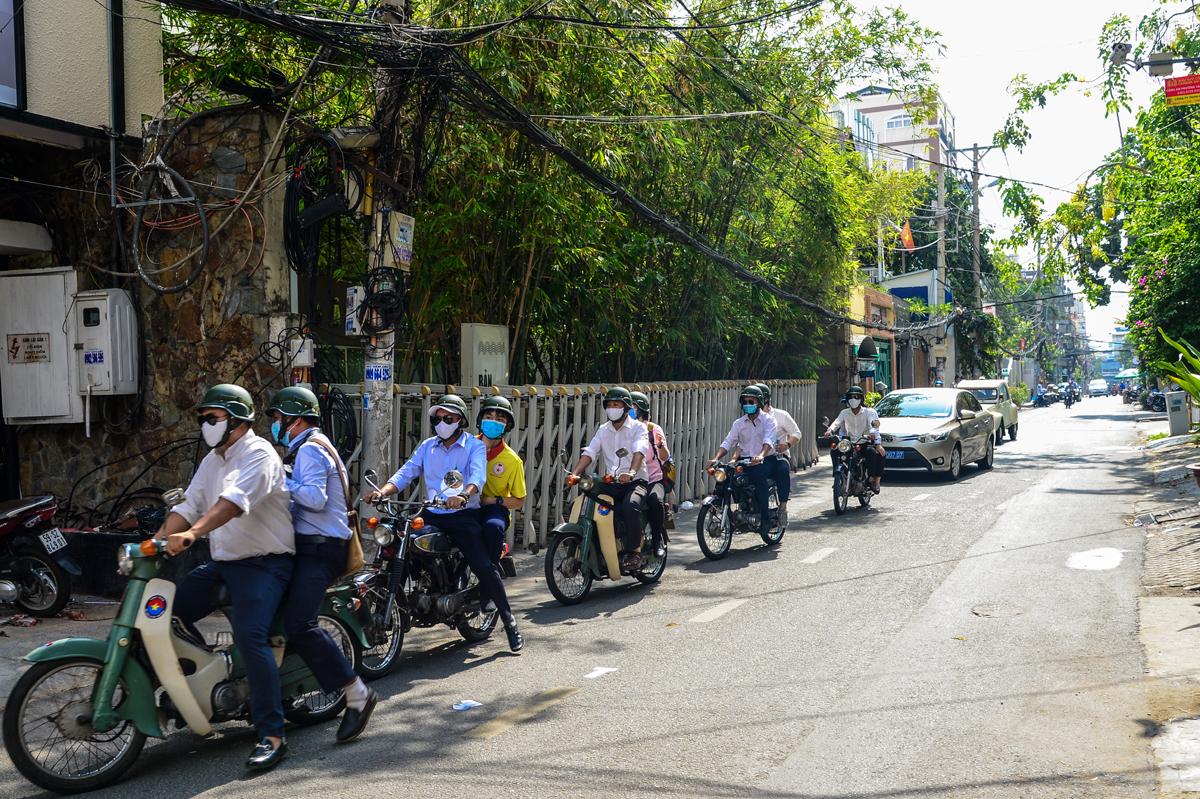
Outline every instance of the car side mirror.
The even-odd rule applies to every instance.
[[[974,410],[961,410],[958,417],[962,420],[971,420],[977,418],[977,414]]]

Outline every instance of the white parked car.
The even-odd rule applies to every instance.
[[[1088,396],[1093,397],[1099,397],[1108,395],[1109,389],[1107,381],[1102,378],[1092,379],[1088,384]]]

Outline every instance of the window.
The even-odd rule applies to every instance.
[[[906,160],[906,171],[914,171],[917,167],[917,160],[915,156],[908,156]]]
[[[0,0],[0,106],[17,109],[24,109],[24,74],[22,12],[23,3],[18,0]]]
[[[912,127],[912,117],[908,114],[901,114],[889,118],[886,122],[886,129],[892,129],[905,128]]]

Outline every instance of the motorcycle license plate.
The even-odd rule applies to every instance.
[[[886,452],[886,459],[893,460],[902,460],[905,458],[905,454],[903,451],[895,450],[891,450]]]
[[[67,542],[59,528],[53,528],[39,535],[39,539],[42,543],[48,553],[53,553],[67,546]]]

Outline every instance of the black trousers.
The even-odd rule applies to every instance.
[[[348,541],[330,539],[318,544],[311,535],[297,534],[293,573],[284,605],[284,624],[288,642],[288,649],[301,657],[313,673],[323,690],[329,692],[339,690],[354,681],[357,676],[341,649],[326,630],[317,625],[317,615],[325,599],[326,589],[340,577],[346,565]]]
[[[665,537],[666,513],[666,488],[663,482],[657,482],[649,485],[645,504],[653,536],[653,544],[657,548]]]
[[[641,547],[643,511],[649,491],[647,484],[643,481],[634,481],[629,483],[613,483],[605,486],[605,490],[614,498],[622,528],[621,533],[623,548],[625,552],[639,551]]]
[[[507,619],[512,613],[497,564],[493,561],[486,544],[477,509],[464,509],[445,513],[432,513],[424,510],[420,515],[427,524],[447,534],[463,555],[479,582],[481,601],[492,600],[503,618]]]

